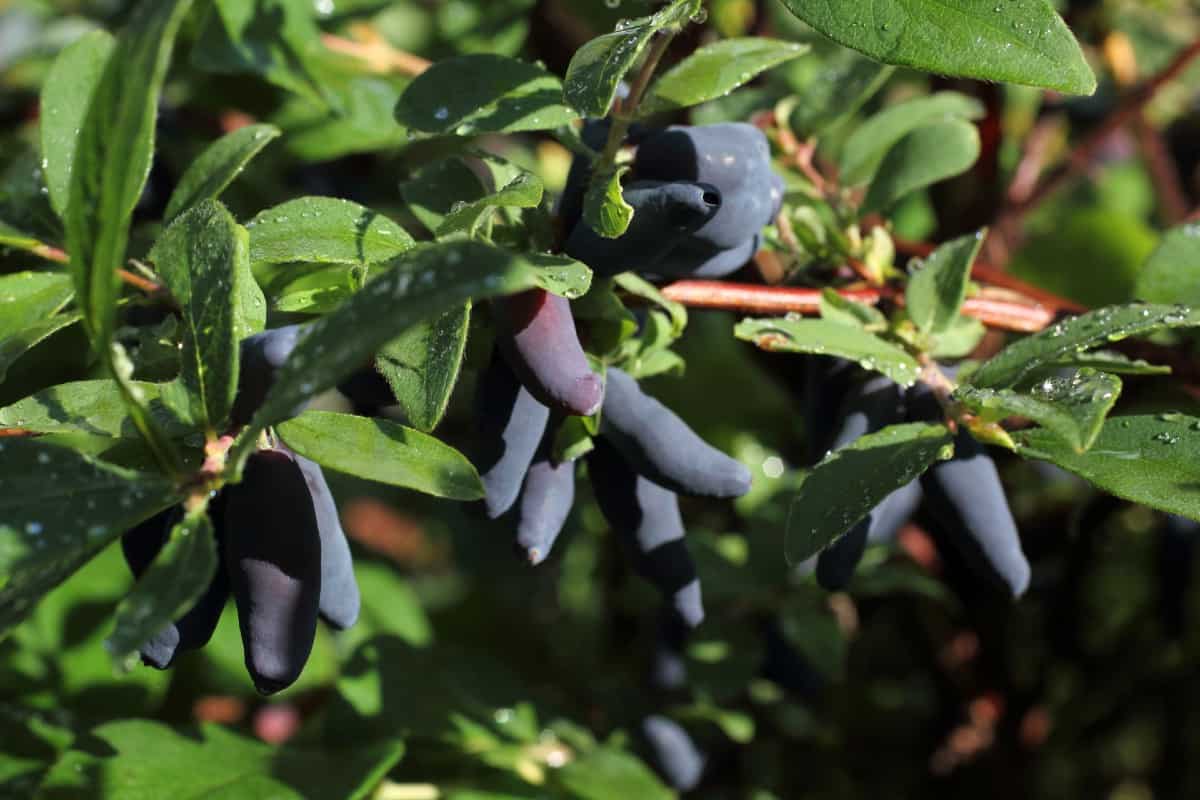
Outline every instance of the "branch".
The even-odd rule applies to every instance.
[[[822,289],[765,286],[714,281],[685,280],[668,284],[661,291],[666,298],[692,308],[732,311],[737,313],[779,315],[791,313],[813,315],[819,312]],[[985,289],[980,295],[967,299],[961,313],[979,320],[990,327],[1011,331],[1030,333],[1039,331],[1052,324],[1057,315],[1056,310],[1015,296],[1005,290]],[[843,298],[870,305],[877,305],[883,298],[903,306],[903,293],[886,287],[882,289],[846,289],[837,291]]]
[[[1135,120],[1164,87],[1180,75],[1200,54],[1200,38],[1182,50],[1170,64],[1129,95],[1084,141],[1071,152],[1067,162],[1042,182],[1021,202],[1014,205],[1010,212],[1014,219],[1018,219],[1064,186],[1075,177],[1087,169],[1110,136],[1117,130]]]

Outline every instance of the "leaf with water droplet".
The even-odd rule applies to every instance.
[[[1015,385],[1034,372],[1079,352],[1101,346],[1109,341],[1142,335],[1168,328],[1200,326],[1200,312],[1185,306],[1132,304],[1101,309],[1059,323],[1039,333],[1016,341],[977,369],[967,379],[970,384],[982,388],[1003,388]]]
[[[1200,419],[1180,413],[1169,421],[1156,414],[1109,418],[1089,451],[1079,453],[1062,439],[1047,430],[1036,429],[1013,433],[1020,455],[1051,462],[1089,481],[1099,488],[1124,499],[1200,521]]]

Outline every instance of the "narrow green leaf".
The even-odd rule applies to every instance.
[[[478,133],[550,130],[573,121],[579,116],[562,104],[562,83],[558,78],[540,66],[497,55],[478,53],[438,61],[409,84],[396,105],[396,119],[411,130],[434,134],[474,135]]]
[[[1200,223],[1192,223],[1169,231],[1138,274],[1135,292],[1137,298],[1148,302],[1200,304]]]
[[[129,471],[96,461],[77,452],[30,439],[0,441],[0,636],[25,617],[37,601],[132,526],[177,501],[174,487],[163,478]]]
[[[930,123],[952,119],[975,120],[984,117],[984,107],[978,100],[959,93],[946,91],[912,99],[887,108],[874,115],[857,127],[847,140],[839,158],[841,178],[846,185],[853,185],[868,182],[889,150],[907,134]]]
[[[820,134],[847,120],[881,89],[894,72],[894,68],[880,64],[851,50],[832,46],[813,59],[820,66],[806,76],[808,80],[798,81],[794,78],[790,81],[796,94],[789,122],[799,135],[812,136]]]
[[[1121,380],[1116,376],[1084,368],[1069,376],[1050,377],[1033,385],[1029,392],[1019,392],[1009,389],[983,389],[963,385],[955,394],[955,398],[977,414],[985,415],[992,422],[1008,416],[1022,417],[1033,421],[1060,438],[1079,453],[1090,448],[1099,434],[1106,418],[1118,399],[1122,386]]]
[[[264,293],[253,272],[249,256],[250,250],[250,234],[246,227],[235,225],[236,251],[234,285],[234,327],[236,339],[240,342],[244,338],[263,331],[266,327],[267,305]]]
[[[615,31],[590,40],[575,52],[568,67],[563,86],[563,96],[568,104],[585,116],[594,117],[607,116],[615,99],[620,82],[625,75],[637,62],[646,46],[654,35],[669,28],[682,26],[699,13],[702,7],[700,0],[675,0],[651,16],[622,21]]]
[[[862,207],[863,213],[886,210],[908,194],[967,171],[974,164],[980,153],[979,131],[970,123],[957,118],[917,128],[900,139],[887,153],[875,174]]]
[[[361,287],[360,267],[339,264],[322,265],[315,269],[289,269],[278,273],[278,279],[272,281],[270,286],[273,297],[272,306],[275,310],[290,313],[324,314],[333,310]]]
[[[10,247],[29,252],[34,252],[42,243],[37,238],[14,227],[0,219],[0,246]]]
[[[81,321],[82,317],[77,311],[58,315],[32,325],[5,338],[0,340],[0,381],[4,380],[8,369],[15,361],[37,345],[55,333]]]
[[[96,352],[106,352],[112,335],[119,284],[117,271],[123,264],[132,214],[148,175],[152,160],[158,99],[170,60],[176,33],[191,4],[190,0],[163,0],[159,2],[143,1],[131,16],[128,28],[123,31],[95,90],[83,122],[70,172],[70,193],[66,218],[67,238],[78,303]]]
[[[70,276],[60,273],[34,272],[19,272],[0,276],[0,341],[5,339],[20,331],[44,320],[61,310],[74,294]]]
[[[1155,365],[1141,359],[1133,359],[1117,351],[1096,350],[1092,351],[1070,353],[1048,365],[1047,369],[1056,371],[1064,367],[1086,367],[1117,374],[1138,375],[1171,375],[1172,367],[1164,365]]]
[[[655,773],[635,756],[614,747],[602,746],[587,751],[570,760],[552,773],[553,782],[561,788],[562,795],[583,800],[607,800],[620,797],[635,798],[642,800],[670,800],[676,796],[674,792],[664,786]]]
[[[726,95],[764,72],[802,55],[811,50],[808,45],[759,37],[745,37],[720,40],[697,50],[657,79],[639,107],[638,114],[643,117],[671,110],[694,106]]]
[[[682,335],[688,324],[688,314],[686,308],[683,304],[666,299],[655,285],[631,272],[616,275],[613,279],[614,283],[622,290],[634,296],[650,302],[667,313],[671,321],[671,326],[675,337]]]
[[[61,384],[41,391],[0,410],[0,426],[21,428],[43,434],[79,432],[117,438],[137,438],[139,434],[130,419],[117,384],[111,380],[89,380]],[[180,436],[193,432],[195,428],[172,412],[160,399],[160,385],[151,383],[131,382],[158,425],[167,435]]]
[[[454,241],[416,247],[394,259],[391,269],[379,275],[333,313],[316,321],[278,374],[276,382],[244,437],[291,415],[293,409],[318,392],[336,385],[390,341],[416,324],[474,299],[512,294],[537,286],[570,297],[580,296],[590,283],[590,270],[570,258],[537,254],[517,254],[475,241]]]
[[[111,34],[100,29],[85,34],[59,53],[43,83],[40,100],[40,130],[43,171],[51,205],[59,216],[65,218],[69,201],[72,171],[79,137],[93,93],[103,74],[115,43]]]
[[[753,342],[760,348],[769,351],[806,353],[845,358],[856,362],[865,369],[880,372],[901,385],[912,386],[919,375],[919,366],[916,360],[903,350],[871,333],[858,328],[826,320],[778,319],[745,319],[735,327],[735,336],[740,339]]]
[[[583,213],[584,219],[594,231],[607,238],[618,238],[626,232],[633,217],[634,210],[623,197],[621,181],[623,175],[629,171],[629,167],[624,166],[597,173],[590,182],[585,195]]]
[[[1142,335],[1161,329],[1200,326],[1200,313],[1186,306],[1133,304],[1104,308],[1058,323],[1043,331],[1012,343],[970,375],[967,382],[979,388],[1004,388],[1018,383],[1034,371],[1085,350],[1130,337]]]
[[[477,235],[483,223],[490,218],[493,209],[504,207],[533,208],[540,204],[544,193],[544,185],[541,179],[531,173],[521,172],[497,192],[477,200],[454,207],[435,232],[438,237],[445,237],[461,232],[466,232],[471,236]]]
[[[281,131],[272,125],[257,124],[246,126],[230,133],[217,140],[202,152],[183,174],[171,195],[164,213],[164,222],[169,222],[181,213],[204,200],[216,199],[241,172],[249,161],[268,144],[280,135]]]
[[[239,350],[235,327],[236,307],[241,298],[239,283],[248,272],[238,264],[248,264],[248,254],[233,217],[216,200],[205,200],[180,216],[163,234],[150,252],[150,257],[180,307],[183,325],[180,383],[186,392],[186,404],[179,410],[211,432],[222,427],[232,407],[238,380]]]
[[[289,201],[259,213],[246,226],[250,233],[250,264],[316,263],[371,264],[384,262],[408,250],[415,243],[407,231],[386,216],[353,202],[339,199],[313,196]]]
[[[432,431],[444,416],[461,369],[469,330],[470,306],[466,305],[446,312],[434,319],[420,323],[383,347],[376,358],[376,367],[386,380],[409,423],[423,431]]]
[[[1022,456],[1049,461],[1089,481],[1101,489],[1127,500],[1200,521],[1200,419],[1179,414],[1160,414],[1109,418],[1090,449],[1081,454],[1052,432],[1039,429],[1015,432],[1013,436]]]
[[[385,420],[320,411],[309,411],[296,418],[282,423],[276,428],[286,444],[298,453],[331,469],[371,480],[412,489],[435,496],[459,500],[476,500],[483,497],[484,490],[476,469],[464,455],[430,435]]]
[[[1046,0],[959,0],[949,3],[938,0],[877,0],[867,6],[857,0],[826,0],[816,3],[805,0],[783,0],[786,7],[799,18],[837,42],[884,62],[941,74],[1039,86],[1073,94],[1092,94],[1097,81],[1068,27]]]
[[[120,669],[129,669],[141,646],[189,610],[207,589],[218,567],[218,553],[212,525],[206,509],[189,514],[172,528],[168,540],[116,609],[113,634],[106,640],[106,647]]]
[[[965,298],[972,267],[987,234],[985,230],[972,235],[964,236],[941,245],[921,263],[919,268],[911,277],[906,288],[906,308],[909,316],[921,331],[928,334],[945,332],[956,321]]]
[[[952,445],[953,438],[946,426],[922,423],[889,426],[878,432],[861,437],[851,444],[829,455],[805,477],[792,503],[787,525],[787,555],[790,563],[798,563],[815,555],[848,531],[888,495],[915,479],[946,453]]]
[[[135,719],[103,723],[88,732],[88,742],[64,753],[45,778],[42,789],[47,798],[78,795],[80,775],[89,775],[88,792],[97,796],[129,798],[202,798],[296,800],[318,797],[366,800],[403,755],[403,744],[395,738],[341,749],[290,744],[277,748],[215,724],[175,728],[153,720]]]

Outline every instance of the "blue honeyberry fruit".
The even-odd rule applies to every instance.
[[[242,482],[227,488],[225,560],[237,608],[247,668],[258,691],[269,695],[290,686],[299,677],[311,652],[315,636],[321,591],[321,543],[318,521],[304,473],[292,454],[283,450],[261,450],[247,460]]]
[[[619,451],[601,437],[587,457],[589,471],[597,502],[617,537],[621,541],[635,571],[656,586],[663,594],[668,604],[690,628],[702,623],[704,615],[699,582],[693,561],[684,541],[685,531],[675,494],[636,472],[624,459]]]
[[[493,315],[497,331],[497,342],[504,356],[525,387],[543,404],[564,413],[585,416],[594,413],[600,407],[604,390],[603,379],[593,372],[580,343],[568,299],[540,289],[534,289],[493,301]]]
[[[601,420],[601,433],[617,447],[625,458],[641,475],[676,493],[725,498],[743,496],[751,487],[751,474],[746,467],[705,442],[681,419],[660,402],[644,393],[636,380],[621,370],[613,368],[607,372],[606,400]]]
[[[505,513],[515,502],[546,429],[550,416],[550,409],[536,400],[517,378],[499,353],[494,353],[491,361],[480,377],[477,393],[477,403],[479,426],[474,460],[485,488],[484,504],[487,515],[494,519]]]

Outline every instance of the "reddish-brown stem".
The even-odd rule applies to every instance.
[[[777,287],[716,281],[685,280],[672,283],[662,288],[663,296],[689,307],[749,314],[815,314],[819,312],[822,290],[809,288]],[[1018,332],[1036,332],[1052,324],[1056,314],[1055,310],[1038,304],[987,294],[967,299],[962,312],[991,327]],[[873,306],[886,298],[898,304],[903,304],[903,294],[889,288],[879,289],[845,289],[838,292],[842,297]]]
[[[36,436],[36,432],[21,428],[0,428],[0,438],[26,438]]]
[[[1179,170],[1161,134],[1149,123],[1144,113],[1139,113],[1132,123],[1139,147],[1155,189],[1159,210],[1163,221],[1169,225],[1176,225],[1188,215],[1188,201],[1180,176]]]
[[[156,282],[132,272],[121,268],[118,273],[122,281],[149,294],[154,294],[162,291],[163,287]]]

